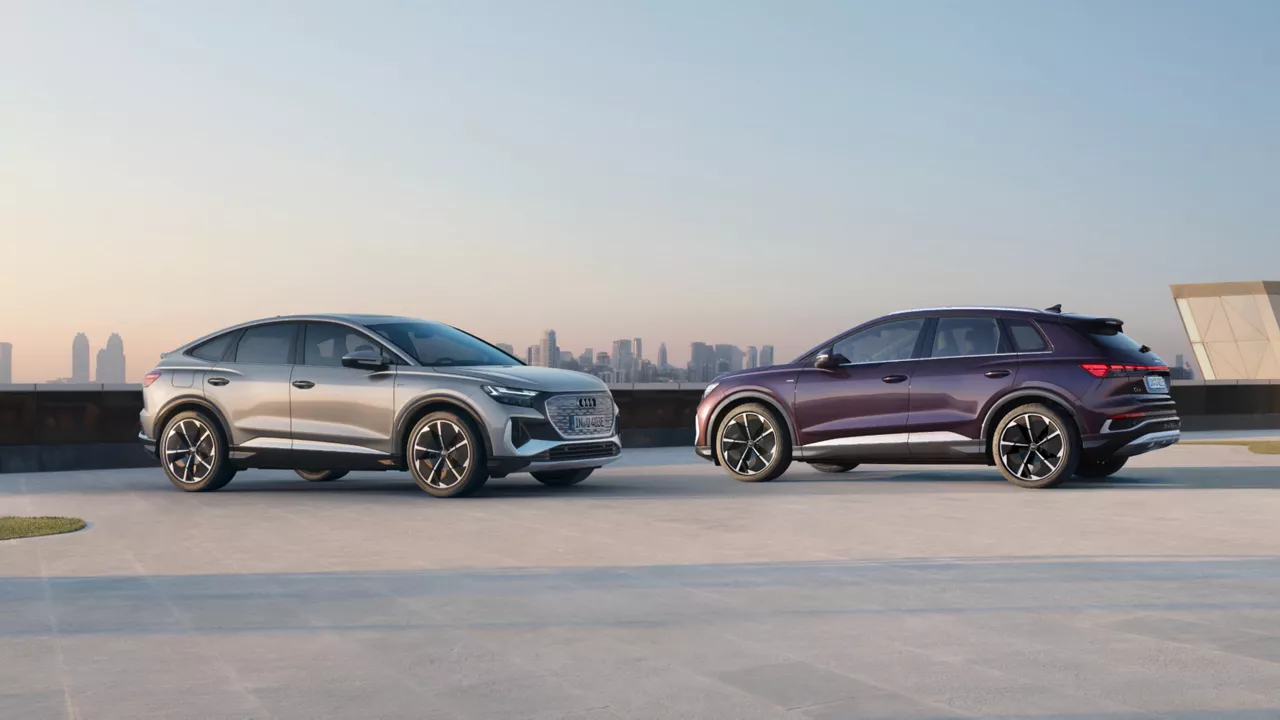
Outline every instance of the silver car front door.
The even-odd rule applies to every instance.
[[[342,357],[363,348],[376,350],[391,358],[381,343],[350,327],[333,323],[312,322],[305,325],[301,354],[294,367],[291,380],[292,432],[295,450],[306,452],[328,452],[348,454],[389,455],[394,453],[392,434],[396,366],[392,363],[381,369],[343,367]]]

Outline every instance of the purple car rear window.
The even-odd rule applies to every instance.
[[[1029,321],[1012,319],[1004,321],[1008,328],[1013,341],[1015,352],[1041,352],[1048,349],[1047,342],[1036,326]]]
[[[1087,334],[1090,340],[1099,346],[1107,349],[1134,352],[1140,352],[1143,346],[1122,332],[1114,330],[1091,330]]]

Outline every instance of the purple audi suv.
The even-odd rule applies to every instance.
[[[730,373],[709,384],[696,412],[696,453],[724,468],[733,478],[748,482],[770,481],[781,475],[795,459],[825,472],[846,472],[861,463],[994,464],[1010,483],[1027,488],[1049,488],[1073,477],[1102,478],[1119,471],[1129,457],[1178,443],[1181,424],[1169,392],[1169,368],[1150,349],[1123,334],[1121,320],[1064,313],[1058,305],[1044,311],[1020,308],[962,307],[901,311],[870,321],[819,345],[789,364]]]

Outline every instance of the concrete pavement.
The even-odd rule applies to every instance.
[[[477,499],[439,501],[418,491],[404,474],[367,474],[331,484],[307,484],[286,473],[243,473],[219,494],[185,495],[172,488],[157,469],[0,476],[0,514],[70,514],[91,523],[81,534],[0,543],[0,718],[611,718],[1280,717],[1280,457],[1254,455],[1241,447],[1182,446],[1138,458],[1113,481],[1032,492],[1011,487],[992,470],[872,467],[835,477],[798,466],[774,484],[738,484],[684,450],[638,450],[576,488],[547,488],[519,476],[493,482]]]

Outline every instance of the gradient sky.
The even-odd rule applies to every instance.
[[[0,4],[0,340],[15,343],[15,380],[31,383],[69,375],[72,336],[85,330],[96,350],[113,330],[123,336],[134,381],[166,350],[224,325],[255,317],[313,311],[389,312],[438,319],[521,349],[553,326],[563,347],[606,349],[614,338],[641,336],[650,359],[662,340],[681,365],[693,340],[777,346],[780,359],[886,310],[933,304],[1002,303],[1117,315],[1168,359],[1187,348],[1167,284],[1280,278],[1280,1],[745,2],[741,0],[430,2],[227,2],[7,0]]]

